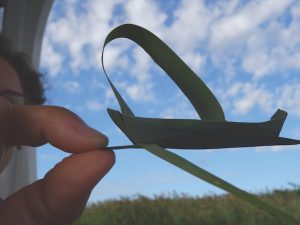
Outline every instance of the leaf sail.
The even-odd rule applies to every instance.
[[[215,97],[209,89],[199,77],[175,54],[168,46],[152,33],[145,29],[136,25],[130,24],[126,24],[118,27],[111,31],[106,38],[104,43],[103,50],[110,41],[121,37],[130,39],[140,45],[153,59],[170,77],[174,81],[187,97],[190,101],[202,120],[224,121],[225,119],[224,113],[221,106]],[[103,51],[102,52],[102,67],[103,65]],[[118,101],[125,102],[120,99],[119,98]],[[122,112],[124,113],[122,107],[121,105]]]
[[[131,24],[124,24],[111,31],[105,40],[103,48],[101,61],[104,72],[108,80],[119,103],[122,113],[108,108],[108,113],[115,123],[134,144],[133,146],[119,146],[111,149],[134,147],[140,147],[195,176],[231,193],[264,211],[270,213],[278,218],[283,222],[290,224],[300,224],[296,219],[287,213],[234,186],[177,155],[159,146],[178,148],[180,143],[182,148],[207,148],[230,147],[288,144],[299,144],[300,140],[294,140],[286,138],[279,138],[278,136],[287,115],[285,111],[279,110],[272,116],[271,120],[261,124],[239,123],[225,121],[225,117],[222,109],[219,103],[212,93],[204,83],[169,47],[153,34],[144,28]],[[132,111],[121,96],[107,75],[104,66],[103,56],[105,47],[108,43],[117,38],[127,38],[132,40],[139,44],[170,77],[178,86],[189,99],[202,120],[173,120],[141,118],[135,117]],[[195,139],[193,126],[200,129],[204,128],[209,129],[202,132],[204,136],[210,130],[213,132],[194,146],[188,145]],[[207,138],[216,138],[208,141],[209,144],[220,141],[229,139],[233,137],[229,145],[222,143],[209,146],[203,144]],[[184,137],[192,137],[187,140],[182,139],[183,136],[169,135],[175,129],[179,129],[179,133],[188,134]],[[166,141],[160,143],[158,139],[151,139],[153,133],[157,133],[157,138],[165,137],[169,138],[168,145]],[[248,146],[245,142],[238,144],[236,139],[243,139],[243,138],[252,140]],[[170,145],[177,140],[181,140],[174,146]],[[239,136],[241,130],[244,136]],[[218,136],[214,132],[221,132]]]

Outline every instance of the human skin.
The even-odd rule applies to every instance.
[[[94,187],[105,175],[111,168],[116,160],[113,152],[104,149],[108,143],[107,137],[101,133],[89,127],[76,115],[70,111],[61,107],[49,106],[39,106],[11,104],[8,100],[0,96],[0,152],[4,146],[6,147],[22,145],[39,146],[49,143],[61,150],[72,154],[60,162],[46,174],[44,178],[39,180],[15,193],[0,203],[0,225],[65,225],[70,224],[79,217],[85,207],[91,191]],[[17,74],[13,67],[5,60],[0,57],[0,92],[5,91],[11,91],[22,94],[22,88]]]

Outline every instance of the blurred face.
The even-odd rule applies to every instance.
[[[19,79],[18,75],[14,68],[4,59],[0,56],[0,97],[3,97],[10,101],[16,96],[21,95],[23,92],[20,80]],[[13,147],[9,148],[6,148],[5,143],[0,143],[0,174],[2,171],[7,165],[11,157],[14,148]]]
[[[4,59],[1,56],[0,59],[0,92],[6,91],[10,91],[21,94],[23,93],[22,87],[17,73],[13,67]]]

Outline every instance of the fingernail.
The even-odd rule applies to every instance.
[[[97,140],[101,146],[102,147],[106,147],[108,144],[108,140],[107,136],[102,133],[99,131],[93,128],[92,128],[82,121],[83,122],[79,124],[77,123],[73,124],[74,131],[78,134],[84,136],[88,138],[92,138]]]

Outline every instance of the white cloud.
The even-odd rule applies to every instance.
[[[104,105],[106,106],[114,104],[117,104],[117,101],[115,96],[111,88],[109,87],[105,89],[104,92],[104,96],[105,100],[104,101]]]
[[[261,85],[258,81],[252,82],[236,82],[219,87],[215,88],[215,93],[221,97],[222,102],[226,109],[236,114],[244,114],[248,113],[252,110],[260,110],[268,114],[274,113],[278,107],[279,108],[288,111],[292,115],[296,116],[300,116],[300,82],[296,80],[292,83],[287,83],[280,86],[280,85],[272,89],[266,87],[263,83]]]
[[[72,94],[79,93],[81,89],[80,83],[74,80],[69,80],[71,81],[66,81],[63,85],[64,89],[68,92]]]
[[[298,34],[299,30],[299,5],[290,0],[275,1],[269,0],[248,2],[242,5],[235,1],[224,4],[220,1],[213,4],[208,4],[204,1],[192,0],[182,0],[177,8],[173,13],[174,19],[169,27],[165,24],[167,17],[166,13],[161,10],[155,1],[143,0],[135,0],[125,1],[121,0],[111,1],[88,0],[84,5],[77,1],[67,1],[65,5],[66,13],[61,17],[57,17],[54,12],[48,25],[47,36],[50,40],[46,41],[44,47],[50,56],[52,53],[60,54],[53,51],[53,45],[58,45],[69,53],[71,58],[71,67],[75,70],[99,66],[99,59],[100,47],[105,36],[112,27],[119,23],[130,22],[144,26],[168,42],[181,55],[190,55],[200,46],[218,62],[220,60],[226,62],[226,58],[231,56],[240,57],[242,53],[247,55],[243,65],[247,72],[260,76],[273,71],[268,68],[276,67],[274,58],[278,57],[282,59],[289,54],[274,54],[275,48],[284,43],[283,49],[295,47],[299,42]],[[114,48],[110,47],[107,51],[106,61],[108,68],[124,50],[117,46]],[[271,29],[274,23],[284,13],[290,13],[293,19],[290,25],[278,22],[280,26],[276,29]],[[260,46],[267,46],[267,39],[276,36],[283,37],[275,41],[274,49],[265,49],[269,51],[258,51]],[[287,57],[287,66],[299,68],[297,61],[294,57]],[[124,11],[122,15],[113,15],[116,6],[123,7]],[[261,63],[255,62],[255,55],[261,58]],[[255,39],[262,43],[258,46],[252,43]],[[77,4],[83,9],[79,13],[75,6]],[[62,61],[56,60],[56,66]],[[126,63],[124,59],[118,62]]]
[[[225,83],[221,86],[214,88],[216,89],[215,93],[221,98],[223,105],[225,105],[224,110],[228,110],[233,113],[242,115],[248,113],[253,109],[257,110],[261,110],[261,111],[269,114],[274,112],[274,109],[276,109],[276,104],[275,100],[277,96],[275,92],[271,92],[268,88],[255,82],[241,82],[235,81],[237,82],[227,84]],[[226,115],[229,112],[225,112]]]
[[[163,111],[160,115],[161,118],[170,119],[181,119],[179,118],[186,119],[199,119],[199,117],[195,111],[190,109],[188,110],[186,110],[186,105],[183,103],[179,104],[176,104],[178,105],[172,107],[168,107],[165,109]]]
[[[195,49],[201,49],[198,55],[204,59],[211,57],[215,65],[222,69],[227,76],[231,77],[236,74],[236,68],[240,67],[246,72],[253,75],[255,79],[264,77],[278,71],[284,71],[290,69],[295,69],[299,70],[299,47],[300,35],[295,35],[300,32],[300,23],[298,9],[300,4],[293,0],[276,1],[276,5],[273,0],[255,1],[247,2],[243,4],[238,1],[223,2],[219,1],[213,4],[209,4],[204,1],[192,0],[182,0],[178,7],[174,13],[174,20],[170,27],[164,27],[166,35],[162,35],[171,46],[182,58],[186,55],[192,54]],[[290,24],[284,20],[280,19],[284,14],[292,14],[292,19]],[[190,59],[185,59],[189,65],[195,68]],[[205,63],[199,67],[205,66]]]
[[[138,82],[140,82],[144,83],[149,81],[150,79],[151,81],[151,76],[149,73],[150,68],[152,64],[151,64],[153,60],[150,57],[144,50],[139,47],[135,47],[133,50],[131,55],[133,59],[133,65],[129,68],[130,70],[129,74],[135,78]]]
[[[213,22],[211,36],[209,41],[210,45],[211,55],[215,63],[224,68],[231,66],[232,62],[239,63],[240,58],[242,58],[241,63],[243,69],[250,74],[253,74],[255,79],[264,77],[280,70],[295,69],[299,69],[299,65],[294,63],[293,60],[299,51],[299,39],[296,33],[299,33],[299,14],[291,12],[299,2],[288,0],[276,2],[269,0],[263,1],[251,1],[241,6],[236,5],[232,13],[228,15],[222,15]],[[281,18],[283,15],[287,16],[292,13],[291,23]]]
[[[187,64],[195,73],[199,73],[203,68],[206,62],[206,58],[200,54],[199,53],[190,51],[191,52],[186,52],[183,56],[182,54],[182,58]]]
[[[167,36],[166,38],[179,53],[180,54],[187,51],[193,50],[197,47],[199,47],[199,43],[207,38],[209,34],[209,28],[212,22],[215,18],[217,14],[215,9],[209,10],[203,1],[195,0],[183,0],[175,11],[174,14],[174,20],[171,26],[168,30]]]
[[[114,43],[110,45],[105,49],[104,56],[104,65],[107,72],[111,70],[115,71],[119,69],[121,70],[125,70],[127,69],[129,64],[128,59],[124,54],[125,51],[128,46],[128,43],[121,42],[123,43],[121,43],[121,45],[119,41],[117,45]],[[100,55],[99,57],[99,63],[100,61]]]
[[[286,110],[290,113],[295,115],[300,116],[300,83],[294,83],[290,84],[286,84],[276,90],[278,97],[277,103],[278,107],[279,107]]]
[[[173,119],[180,119],[178,118],[187,119],[199,119],[199,117],[197,113],[190,103],[189,105],[188,99],[184,97],[182,93],[177,93],[179,94],[174,95],[173,99],[170,99],[172,103],[172,104],[165,106],[162,108],[160,108],[160,112],[159,116],[162,118]]]
[[[86,107],[88,110],[95,111],[101,111],[99,110],[103,109],[103,105],[97,100],[91,99],[93,100],[88,100],[86,103]]]
[[[59,47],[61,51],[49,52],[48,57],[43,57],[45,61],[52,57],[51,53],[60,54],[61,57],[70,57],[70,66],[74,73],[81,69],[98,68],[100,64],[99,54],[100,54],[102,44],[106,35],[112,27],[109,22],[113,21],[113,11],[115,6],[121,2],[120,0],[110,1],[104,1],[88,0],[83,3],[78,1],[61,2],[53,3],[62,5],[65,9],[65,13],[59,16],[54,10],[52,13],[46,29],[46,35],[49,40],[45,42],[43,51],[49,49],[53,49],[53,45]],[[58,64],[53,68],[61,68],[62,61]],[[51,70],[50,64],[45,63],[44,66]],[[78,7],[82,9],[78,11]],[[109,58],[106,59],[109,63]],[[107,57],[111,56],[109,53]]]
[[[126,87],[126,92],[129,97],[135,101],[142,102],[148,102],[153,100],[153,94],[151,90],[152,90],[152,83],[141,85],[141,83],[137,83],[135,84],[131,84]]]
[[[246,83],[241,90],[241,92],[239,96],[234,102],[233,107],[234,105],[233,111],[239,113],[244,113],[248,112],[256,106],[258,106],[263,110],[266,112],[272,112],[273,107],[273,97],[271,93],[266,89],[262,87],[258,87],[254,84]]]
[[[149,0],[128,0],[124,3],[125,17],[128,22],[137,24],[138,25],[145,27],[145,28],[150,30],[156,34],[156,35],[160,36],[163,34],[164,30],[164,24],[167,18],[167,16],[158,6],[155,1]]]
[[[265,0],[263,1],[251,1],[241,8],[237,7],[233,14],[221,19],[216,21],[212,29],[212,38],[211,43],[218,47],[238,42],[241,40],[245,40],[246,36],[250,35],[256,29],[263,23],[282,14],[292,2],[291,0],[286,0],[276,1],[276,5],[273,0]]]
[[[47,37],[45,38],[44,38],[42,47],[41,64],[43,67],[47,68],[48,72],[47,75],[51,76],[52,77],[56,76],[58,74],[62,67],[63,60],[63,56],[58,52],[54,50],[54,45],[51,43],[49,43],[49,39]]]
[[[153,84],[150,73],[150,69],[152,61],[148,54],[145,53],[143,49],[136,47],[135,47],[132,52],[131,56],[132,58],[133,64],[129,69],[128,67],[129,74],[135,80],[132,82],[124,85],[123,87],[125,90],[127,94],[132,100],[140,102],[148,102],[153,100],[154,99]]]
[[[244,59],[242,65],[246,72],[247,71],[249,73],[253,73],[253,74],[255,78],[259,78],[263,76],[263,75],[270,74],[274,70],[276,66],[274,58],[273,59],[265,52],[258,51],[256,52],[251,53],[253,54],[248,54]]]
[[[113,27],[121,23],[128,22],[135,23],[146,27],[164,40],[197,72],[202,71],[208,63],[213,62],[212,67],[219,68],[223,73],[221,78],[226,82],[231,81],[233,77],[237,79],[229,87],[224,93],[230,100],[234,112],[243,114],[258,106],[265,112],[271,111],[278,104],[272,100],[274,94],[264,86],[263,79],[267,76],[274,76],[290,70],[300,70],[300,2],[290,0],[274,1],[270,0],[254,1],[243,3],[237,0],[228,2],[218,1],[211,3],[201,0],[181,0],[172,14],[168,15],[161,9],[156,1],[144,0],[121,0],[111,1],[89,0],[83,3],[77,0],[70,0],[60,4],[65,6],[65,13],[58,17],[53,11],[47,30],[46,38],[44,42],[42,62],[44,66],[48,68],[51,75],[55,75],[63,68],[62,64],[67,57],[71,58],[70,68],[77,72],[83,69],[95,68],[99,69],[101,48],[104,38]],[[118,77],[120,86],[133,101],[152,101],[155,96],[154,88],[156,84],[150,73],[153,68],[150,57],[138,47],[134,47],[129,40],[115,41],[109,45],[105,53],[105,65],[113,80],[122,71],[127,71],[130,77]],[[236,77],[237,71],[251,74],[243,82],[238,82],[241,77]],[[113,98],[110,92],[106,92],[105,104]],[[291,17],[289,22],[281,18],[284,14]],[[113,14],[117,7],[121,14]],[[172,21],[167,24],[168,16],[172,17]],[[256,82],[260,80],[261,86]],[[283,88],[284,93],[288,92]],[[296,109],[291,111],[296,113]]]
[[[226,90],[228,91],[224,92],[222,90],[222,95],[223,99],[225,99],[229,97],[233,97],[238,95],[241,91],[242,88],[243,90],[243,83],[237,82],[233,84]]]
[[[297,147],[296,147],[292,145],[278,145],[276,146],[267,146],[255,147],[255,150],[258,152],[262,152],[271,151],[275,152],[290,151],[298,151]]]
[[[248,38],[244,57],[242,61],[242,66],[246,72],[253,74],[256,79],[267,75],[271,75],[277,72],[284,72],[292,69],[299,70],[300,67],[299,63],[300,55],[299,53],[300,49],[299,47],[300,39],[294,37],[300,35],[300,23],[299,18],[293,18],[293,19],[289,26],[283,24],[276,21],[273,21],[270,25],[264,29],[257,29],[257,31]]]

